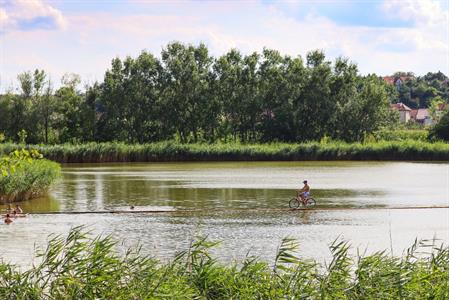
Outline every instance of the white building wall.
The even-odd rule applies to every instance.
[[[410,113],[411,112],[403,110],[405,111],[399,111],[400,117],[400,122],[406,123],[407,122],[410,120]]]

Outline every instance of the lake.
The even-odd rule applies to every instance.
[[[449,209],[444,207],[449,206],[449,163],[391,162],[210,162],[205,163],[76,164],[64,165],[62,178],[52,189],[47,197],[21,203],[22,208],[31,214],[26,218],[20,218],[10,225],[0,225],[0,256],[6,261],[26,265],[31,262],[35,248],[44,246],[50,234],[65,234],[74,226],[83,225],[94,234],[112,234],[119,242],[118,251],[140,244],[145,253],[163,260],[172,259],[176,252],[187,248],[196,235],[223,242],[213,252],[223,261],[239,260],[249,254],[271,262],[283,237],[295,237],[300,245],[300,256],[322,260],[329,259],[328,245],[337,238],[350,242],[353,247],[371,252],[385,249],[399,255],[416,239],[435,239],[437,243],[449,243]],[[290,210],[287,203],[305,178],[310,182],[312,196],[317,200],[317,207],[305,210]],[[113,214],[107,211],[122,211]],[[72,212],[87,212],[78,215]],[[150,213],[138,211],[155,211]]]

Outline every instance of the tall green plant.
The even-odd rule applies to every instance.
[[[29,150],[23,149],[14,151],[7,156],[3,156],[0,160],[0,202],[9,202],[25,200],[38,196],[44,193],[49,187],[60,175],[60,167],[57,163],[42,159],[43,157],[36,149]]]
[[[5,299],[220,299],[447,299],[449,295],[448,283],[449,269],[449,249],[432,241],[416,241],[401,258],[379,252],[368,255],[349,255],[348,243],[338,240],[330,246],[332,257],[330,263],[324,267],[316,262],[298,257],[296,241],[288,238],[283,239],[277,253],[274,268],[270,268],[268,263],[249,256],[241,262],[223,264],[209,253],[216,244],[203,237],[195,239],[189,248],[167,263],[163,263],[142,254],[139,248],[128,250],[120,256],[115,249],[117,242],[110,236],[93,238],[80,227],[75,227],[65,236],[52,237],[46,246],[37,252],[38,263],[25,270],[3,262],[0,263],[0,298]]]

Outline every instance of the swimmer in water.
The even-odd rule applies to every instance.
[[[6,214],[6,216],[4,222],[5,223],[8,225],[14,221],[11,219],[9,214]]]
[[[18,205],[17,204],[14,210],[16,214],[22,214],[23,213],[23,209]]]

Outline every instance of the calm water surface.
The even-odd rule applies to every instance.
[[[369,162],[228,162],[223,163],[169,163],[64,165],[62,179],[51,191],[48,197],[25,202],[22,206],[29,213],[64,212],[59,215],[32,214],[28,217],[18,219],[10,226],[0,225],[0,255],[4,260],[22,264],[30,264],[35,247],[44,246],[49,234],[65,234],[72,226],[85,225],[95,234],[111,234],[122,242],[118,250],[141,243],[144,252],[163,260],[172,258],[176,251],[184,250],[195,236],[206,235],[211,239],[223,241],[215,251],[222,260],[242,259],[247,253],[272,261],[281,239],[287,236],[299,239],[301,256],[322,260],[329,257],[328,245],[336,238],[348,240],[353,246],[372,251],[387,249],[399,254],[417,238],[435,238],[442,242],[449,243],[449,208],[415,209],[421,206],[449,206],[449,163]],[[300,187],[303,179],[309,180],[313,197],[318,201],[317,210],[299,211],[288,211],[288,199],[294,195],[294,189]],[[136,210],[158,210],[167,212],[155,214],[140,213],[100,214],[69,214],[65,212],[128,210],[131,204]]]

